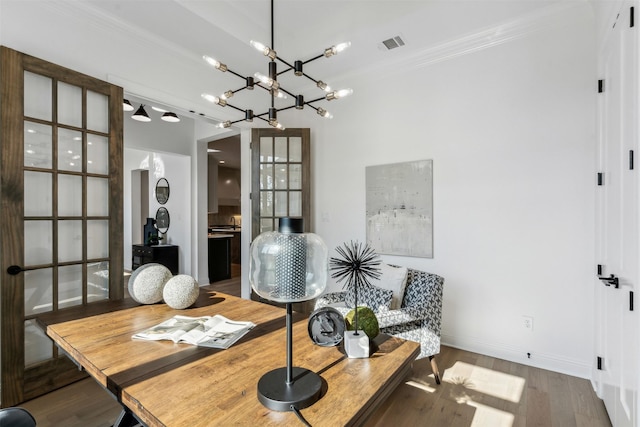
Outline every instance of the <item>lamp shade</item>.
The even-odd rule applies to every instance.
[[[279,224],[279,231],[266,232],[259,235],[251,244],[250,259],[250,282],[253,289],[259,296],[269,300],[283,303],[302,302],[318,297],[325,290],[328,273],[328,250],[322,239],[316,234],[302,232],[303,228],[302,218],[281,218]]]
[[[152,120],[151,119],[147,113],[144,108],[144,105],[141,105],[136,112],[132,115],[132,119],[143,122],[149,122]]]

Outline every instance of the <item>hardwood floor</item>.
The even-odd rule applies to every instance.
[[[428,358],[414,362],[412,372],[366,423],[365,427],[407,426],[508,427],[556,426],[561,427],[607,427],[611,425],[602,401],[595,394],[588,380],[582,379],[444,346],[437,359],[442,379],[440,386],[435,384]],[[112,426],[120,412],[120,407],[113,397],[92,379],[88,378],[23,404],[35,417],[39,427],[95,427]],[[240,296],[239,265],[231,279],[210,284],[205,288]]]

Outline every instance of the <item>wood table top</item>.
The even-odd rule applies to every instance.
[[[141,420],[149,426],[282,425],[302,425],[293,412],[276,412],[265,408],[257,399],[257,384],[262,375],[274,369],[286,366],[286,352],[285,309],[224,294],[211,292],[209,298],[211,304],[183,310],[173,310],[165,304],[146,305],[46,326],[48,335],[92,376],[111,392]],[[323,379],[323,394],[319,401],[300,412],[312,426],[360,425],[404,379],[419,351],[419,343],[384,336],[376,353],[365,359],[348,359],[340,347],[319,347],[308,337],[306,316],[294,314],[293,339],[293,364],[317,372]],[[221,314],[231,319],[254,322],[257,326],[227,350],[198,347],[166,341],[151,341],[133,340],[132,335],[177,315],[198,316]]]

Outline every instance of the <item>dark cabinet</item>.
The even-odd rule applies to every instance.
[[[212,282],[231,278],[231,236],[227,237],[209,237],[208,242],[208,261],[209,281]]]
[[[132,245],[132,270],[135,270],[142,265],[150,263],[158,263],[167,267],[173,275],[179,274],[179,265],[178,250],[180,248],[176,245],[155,245],[151,246],[139,245]]]

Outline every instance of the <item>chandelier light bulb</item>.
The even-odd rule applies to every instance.
[[[221,63],[215,59],[209,56],[205,55],[203,55],[203,59],[209,64],[215,68],[223,72],[227,72],[227,67],[226,65]]]
[[[333,118],[333,115],[326,110],[322,108],[318,108],[317,110],[317,114],[324,118],[331,119]]]
[[[264,53],[267,48],[268,50],[268,47],[259,41],[251,40],[249,44],[257,50]]]
[[[352,94],[354,90],[350,89],[342,89],[340,90],[331,92],[326,95],[326,99],[330,101],[330,100],[343,98]]]
[[[225,92],[220,96],[220,98],[225,100],[230,98],[233,97],[234,94],[233,91],[230,90]]]
[[[279,90],[274,90],[273,92],[273,96],[279,99],[287,99],[287,97],[285,93]]]
[[[254,77],[264,84],[268,86],[270,88],[274,90],[278,90],[279,88],[279,83],[275,80],[274,80],[267,76],[258,72],[254,73]]]
[[[254,47],[257,50],[261,52],[266,56],[273,60],[275,59],[277,55],[276,52],[269,47],[257,41],[251,40],[250,45]]]
[[[326,49],[324,53],[324,56],[328,58],[341,52],[349,47],[350,47],[351,43],[349,42],[344,42]]]
[[[225,122],[221,122],[216,126],[219,128],[229,128],[231,126],[231,122],[229,121],[223,121]]]
[[[326,92],[331,92],[331,87],[327,84],[322,81],[318,81],[317,84],[318,87],[322,90]]]
[[[206,100],[224,107],[227,104],[225,100],[213,95],[212,95],[204,93],[200,96]]]

